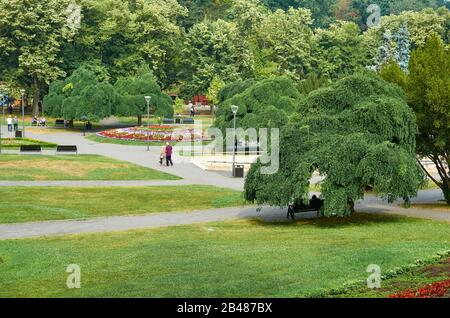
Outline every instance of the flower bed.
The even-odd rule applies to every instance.
[[[440,298],[445,296],[450,293],[450,280],[444,280],[446,281],[437,282],[421,287],[417,291],[409,289],[402,292],[390,295],[389,298]]]
[[[178,126],[164,125],[161,126],[157,125],[153,125],[149,127],[135,127],[116,129],[104,131],[97,133],[97,136],[101,137],[108,138],[132,141],[146,141],[148,140],[152,142],[170,142],[193,141],[205,141],[210,140],[202,133],[194,132],[194,128],[186,128]]]

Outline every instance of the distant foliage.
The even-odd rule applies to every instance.
[[[415,139],[417,131],[414,114],[405,102],[403,92],[397,86],[387,83],[374,74],[363,73],[347,77],[330,86],[315,91],[301,104],[297,114],[292,117],[290,123],[283,127],[280,143],[280,170],[274,175],[262,175],[260,161],[251,168],[245,183],[245,194],[247,199],[253,202],[285,207],[293,202],[308,201],[310,179],[314,171],[318,171],[325,179],[322,184],[322,194],[325,204],[321,213],[325,216],[350,216],[356,201],[364,197],[364,191],[369,185],[377,193],[390,202],[398,198],[408,199],[416,194],[418,187],[423,181],[423,174],[415,158]]]
[[[233,127],[233,115],[231,111],[231,105],[236,105],[240,107],[237,116],[237,126],[245,129],[250,128],[278,128],[287,124],[288,116],[294,112],[302,99],[302,95],[298,91],[293,81],[286,77],[276,77],[256,82],[237,82],[232,91],[229,87],[224,87],[226,93],[222,92],[222,96],[226,95],[218,110],[215,126],[223,130]]]

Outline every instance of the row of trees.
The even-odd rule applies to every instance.
[[[292,78],[298,85],[310,77],[336,79],[373,64],[384,33],[388,29],[395,33],[406,21],[411,37],[411,48],[423,44],[429,34],[436,33],[448,43],[450,11],[444,7],[438,8],[440,1],[429,0],[430,8],[419,11],[413,0],[401,1],[405,8],[414,10],[405,12],[389,10],[395,1],[379,0],[384,14],[397,13],[383,17],[380,27],[365,31],[359,20],[366,20],[366,10],[371,1],[322,0],[318,1],[274,0],[228,0],[224,1],[186,0],[75,0],[81,7],[81,22],[80,26],[66,22],[74,13],[66,12],[73,0],[0,0],[0,79],[14,87],[24,87],[33,92],[35,111],[39,100],[45,95],[51,82],[69,75],[81,64],[88,62],[103,72],[111,84],[122,78],[135,74],[142,62],[150,67],[163,90],[189,98],[196,94],[215,93],[221,86],[239,80],[285,76]],[[357,10],[357,16],[350,12]]]
[[[167,95],[162,93],[153,74],[147,66],[141,66],[135,76],[119,79],[113,86],[108,82],[101,73],[96,73],[95,70],[86,66],[82,66],[76,70],[73,74],[64,80],[54,82],[50,85],[49,93],[44,99],[47,114],[57,118],[74,119],[84,119],[93,121],[103,119],[112,116],[137,116],[140,125],[142,121],[142,116],[146,111],[145,96],[151,96],[151,110],[156,116],[165,117],[173,117],[172,99]]]

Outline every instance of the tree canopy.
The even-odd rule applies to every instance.
[[[233,115],[231,111],[231,106],[235,105],[239,106],[237,117],[237,125],[245,129],[252,128],[264,128],[279,127],[286,124],[289,116],[295,111],[298,104],[302,98],[295,85],[294,81],[286,77],[275,77],[256,82],[252,81],[242,82],[238,82],[230,86],[224,88],[221,94],[222,101],[218,110],[215,126],[223,130],[233,127]]]
[[[325,216],[347,216],[351,214],[355,202],[364,197],[364,191],[369,185],[377,193],[391,202],[397,198],[407,199],[415,195],[419,186],[423,181],[423,173],[415,158],[416,138],[417,128],[414,114],[407,104],[402,90],[397,86],[386,82],[374,74],[362,73],[344,78],[331,85],[312,92],[299,106],[298,113],[291,118],[290,123],[282,128],[280,142],[280,170],[272,175],[261,174],[261,161],[252,166],[245,183],[245,195],[248,200],[262,204],[284,206],[302,200],[307,202],[312,174],[317,171],[325,178],[321,185],[325,205],[321,213]]]

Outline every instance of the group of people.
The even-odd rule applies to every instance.
[[[12,117],[10,114],[7,119],[7,122],[8,132],[17,131],[18,129],[18,120],[17,116]]]
[[[171,143],[166,143],[166,145],[162,147],[160,155],[160,165],[163,165],[165,160],[166,167],[167,166],[173,166],[172,157],[173,151],[173,147],[169,144]]]
[[[46,119],[45,117],[39,118],[35,116],[34,116],[32,120],[32,125],[41,126],[45,127],[46,125]]]

